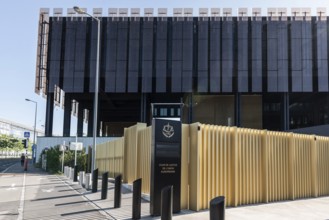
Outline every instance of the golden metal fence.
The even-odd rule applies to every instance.
[[[329,195],[329,138],[311,135],[307,135],[232,127],[217,126],[195,123],[190,125],[182,125],[182,150],[181,181],[181,209],[188,208],[196,211],[209,208],[209,201],[216,196],[226,196],[226,206],[237,206],[247,204],[252,204]],[[142,192],[148,194],[150,189],[151,148],[152,128],[140,123],[125,130],[125,136],[118,140],[97,146],[97,158],[96,163],[101,172],[110,171],[111,176],[121,173],[124,177],[124,182],[131,183],[138,178],[142,178]]]
[[[142,178],[142,193],[149,194],[150,192],[150,183],[151,163],[151,147],[152,129],[151,127],[147,127],[138,131],[138,145],[137,166],[137,178]]]
[[[190,126],[191,149],[190,158],[191,163],[190,170],[191,175],[189,179],[190,195],[190,209],[199,210],[209,208],[209,201],[216,196],[225,196],[227,206],[234,206],[301,198],[316,197],[322,195],[329,195],[329,146],[329,138],[283,132],[278,132],[231,127],[207,125],[197,123]]]
[[[114,177],[119,174],[123,174],[124,156],[124,138],[120,138],[113,141],[108,142],[100,144],[97,145],[96,158],[96,166],[99,170],[99,174],[101,175],[105,172],[109,172],[109,177]]]
[[[137,124],[128,128],[125,128],[124,133],[124,159],[125,163],[124,164],[123,181],[127,183],[131,183],[135,180],[137,179],[137,171],[138,165],[137,167],[138,157],[138,131],[146,128],[146,124],[142,123],[137,123]]]

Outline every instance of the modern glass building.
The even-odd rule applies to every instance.
[[[139,9],[123,9],[109,9],[107,15],[100,9],[94,9],[93,15],[101,20],[100,83],[99,95],[98,132],[100,136],[121,136],[125,127],[138,122],[150,123],[153,116],[164,117],[180,117],[185,124],[195,122],[273,130],[286,130],[315,127],[328,124],[329,120],[328,34],[329,26],[325,8],[318,9],[317,16],[312,16],[309,9],[291,9],[288,16],[287,9],[279,8],[268,9],[267,16],[263,16],[260,9],[255,8],[248,12],[247,9],[238,9],[238,16],[232,16],[232,9],[199,9],[199,16],[193,16],[192,9],[173,9],[173,16],[167,16],[167,9],[158,9],[157,16],[153,9],[144,9],[144,16]],[[92,136],[93,124],[92,120],[95,85],[97,39],[97,22],[89,17],[76,14],[73,9],[68,9],[65,16],[62,9],[54,9],[51,16],[48,9],[41,9],[39,25],[39,34],[36,79],[36,92],[45,95],[47,99],[46,124],[46,136],[52,136],[53,116],[54,104],[64,106],[63,136],[69,136],[71,127],[70,123],[71,112],[76,113],[78,118],[78,136],[82,136],[83,120],[88,120],[88,136]]]

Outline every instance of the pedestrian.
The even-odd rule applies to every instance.
[[[22,153],[21,158],[21,165],[23,168],[24,165],[25,157],[24,153]]]
[[[24,163],[24,171],[27,171],[28,167],[28,156],[26,155]]]

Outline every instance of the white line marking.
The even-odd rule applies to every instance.
[[[49,189],[42,189],[42,192],[46,192],[49,193],[53,191],[55,189],[53,188]]]
[[[92,206],[94,208],[107,219],[115,219],[112,215],[99,206],[83,194],[79,192],[79,191],[75,189],[71,186],[64,180],[57,176],[56,176],[59,180],[63,182],[66,186],[73,190],[74,190],[75,193],[80,195],[85,201],[88,201],[88,204]]]
[[[15,187],[16,184],[14,183],[10,185],[12,186],[11,187],[6,189],[7,191],[12,190],[17,190]]]
[[[18,210],[18,216],[17,220],[22,220],[23,218],[24,205],[25,193],[25,187],[26,173],[24,172],[23,182],[22,186],[22,190],[21,194],[20,203]]]

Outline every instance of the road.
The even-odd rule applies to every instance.
[[[1,173],[11,166],[15,164],[16,163],[20,162],[20,159],[18,158],[11,158],[5,159],[7,158],[1,158],[0,161],[0,173]]]
[[[85,199],[73,189],[71,185],[64,181],[56,175],[51,175],[33,167],[29,166],[28,171],[24,172],[19,160],[13,161],[5,161],[1,160],[1,165],[6,164],[0,174],[0,220],[16,220],[27,219],[31,220],[38,219],[105,219],[109,217],[101,214],[90,202]]]

